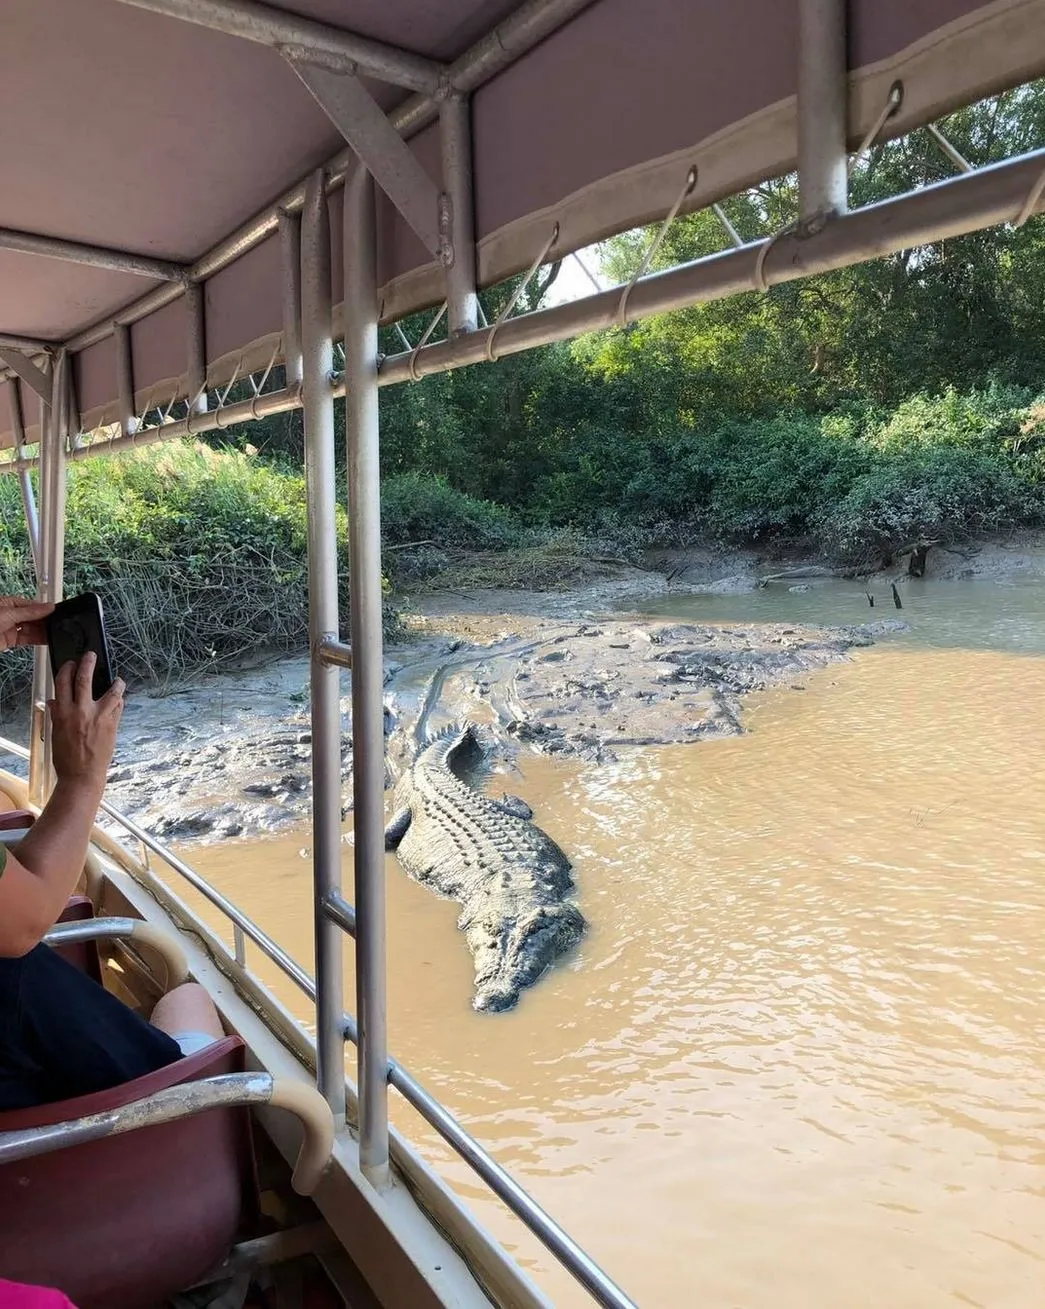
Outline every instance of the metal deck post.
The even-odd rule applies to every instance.
[[[388,1167],[386,974],[384,812],[383,620],[380,521],[378,377],[378,315],[374,183],[361,163],[346,184],[344,209],[345,331],[345,374],[350,538],[354,809],[357,1006],[359,1032],[358,1073],[361,1166],[374,1185],[383,1184]]]
[[[285,368],[285,384],[288,389],[302,381],[301,326],[301,215],[279,211],[279,234],[282,270],[282,303],[283,349]]]
[[[135,400],[135,390],[133,378],[133,360],[130,328],[126,325],[116,322],[113,329],[116,348],[117,376],[117,387],[121,433],[126,436],[132,436],[138,429]]]
[[[472,147],[470,104],[467,97],[455,93],[448,96],[440,105],[440,128],[444,189],[440,199],[440,227],[444,238],[443,253],[446,270],[448,320],[450,336],[476,330],[478,323],[478,303],[476,291],[476,257],[474,233]]]
[[[302,225],[301,268],[303,400],[306,486],[308,514],[309,612],[313,809],[313,863],[315,929],[318,1084],[339,1125],[345,1118],[344,1044],[341,1029],[343,1006],[342,955],[343,939],[339,928],[322,913],[327,894],[341,889],[341,757],[340,674],[337,667],[324,662],[319,652],[322,642],[338,636],[338,570],[335,513],[334,411],[330,380],[333,363],[329,221],[323,174],[320,170],[309,179]]]
[[[40,532],[37,506],[29,468],[20,468],[18,476],[31,555],[38,587],[40,580]],[[13,439],[18,460],[25,458],[25,430],[19,382],[15,378],[9,385],[9,397]]]
[[[846,0],[799,0],[798,105],[798,162],[801,218],[804,222],[846,212],[848,205],[848,162],[846,149],[847,101]]]
[[[40,599],[54,603],[61,599],[63,590],[66,481],[66,448],[69,428],[70,392],[68,375],[69,357],[62,349],[55,358],[51,374],[51,403],[41,402],[40,479],[41,512],[39,542],[38,595]],[[48,653],[44,647],[36,647],[34,658],[30,735],[29,802],[41,808],[50,794],[52,783],[50,728],[46,708],[52,685]]]

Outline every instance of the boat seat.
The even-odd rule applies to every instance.
[[[84,940],[54,947],[62,957],[100,984],[102,983],[100,959],[96,941]],[[58,920],[58,924],[89,921],[94,919],[94,907],[90,897],[83,895],[74,895],[69,900]]]
[[[81,1309],[148,1309],[206,1276],[227,1254],[235,1240],[257,1217],[257,1187],[248,1108],[242,1106],[211,1108],[196,1115],[0,1164],[0,1278],[57,1287]],[[198,1053],[118,1088],[40,1107],[0,1114],[0,1134],[59,1125],[133,1104],[163,1089],[243,1070],[245,1042],[229,1036]]]

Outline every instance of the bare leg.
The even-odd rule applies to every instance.
[[[220,1018],[206,990],[198,984],[189,982],[177,987],[159,999],[153,1011],[151,1021],[154,1026],[174,1037],[189,1033],[204,1033],[218,1040],[225,1035]]]

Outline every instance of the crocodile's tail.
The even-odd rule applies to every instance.
[[[466,770],[478,763],[482,756],[482,746],[475,726],[467,722],[458,722],[450,725],[430,737],[425,748],[435,750],[440,756],[443,763],[453,772],[462,767]]]

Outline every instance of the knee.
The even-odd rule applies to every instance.
[[[176,987],[161,998],[154,1009],[151,1020],[154,1025],[170,1035],[177,1035],[189,1032],[205,1033],[219,1039],[225,1034],[219,1015],[207,991],[197,983],[189,982]]]

